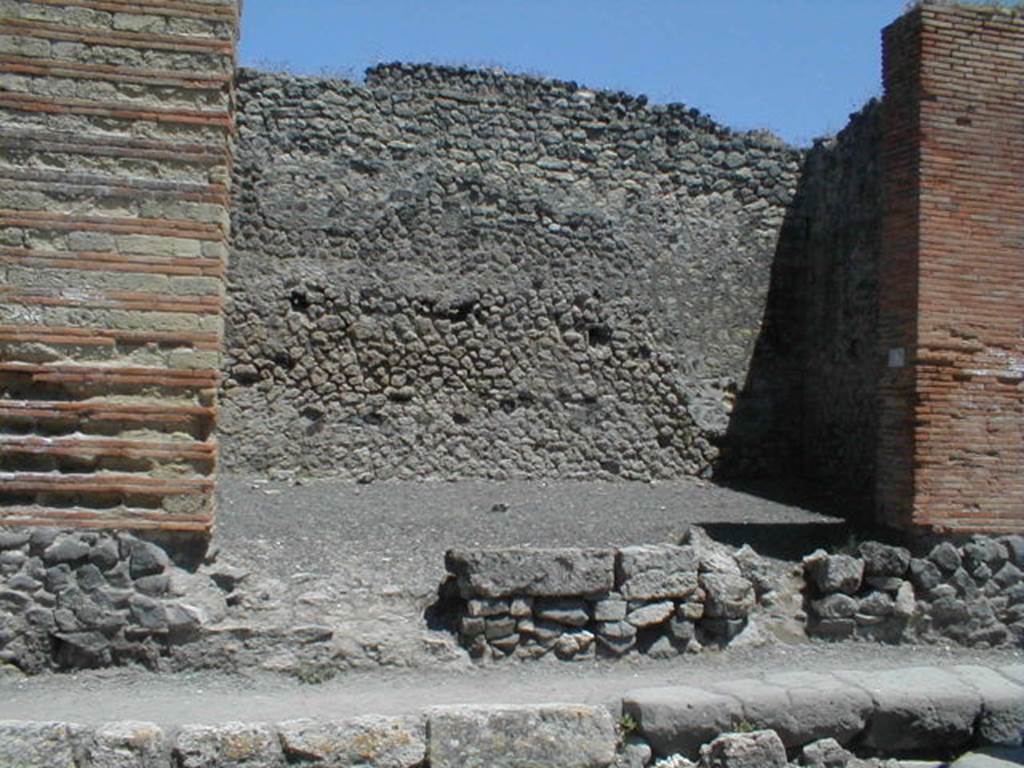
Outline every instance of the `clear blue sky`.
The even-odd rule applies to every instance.
[[[374,63],[394,61],[501,67],[511,71],[572,80],[588,86],[646,94],[653,103],[683,102],[737,129],[768,128],[789,141],[801,144],[844,127],[849,113],[880,92],[880,29],[902,13],[907,0],[245,0],[241,54],[242,65],[281,68],[304,74],[328,73],[356,80]]]

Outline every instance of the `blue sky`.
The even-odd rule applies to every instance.
[[[491,67],[570,80],[589,86],[646,94],[654,103],[683,102],[738,130],[768,128],[789,141],[801,144],[844,127],[849,113],[880,92],[880,29],[902,13],[907,0],[245,0],[241,54],[242,65],[361,79],[363,70],[379,62],[402,61]]]

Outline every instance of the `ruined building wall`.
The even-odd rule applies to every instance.
[[[238,14],[234,0],[101,0],[0,0],[0,523],[206,531],[211,526],[213,473],[218,451],[212,436],[222,330],[220,314],[227,247],[231,92]]]
[[[778,232],[795,189],[801,154],[766,135],[732,133],[694,112],[558,82],[488,72],[393,65],[370,70],[365,86],[242,70],[238,82],[238,120],[222,439],[227,467],[252,470],[281,469],[367,479],[397,477],[595,477],[641,479],[707,473],[716,458],[761,325]]]
[[[1019,530],[1024,524],[1024,179],[1024,21],[1019,11],[926,4],[885,30],[887,101],[891,104],[885,123],[887,175],[885,182],[886,215],[881,286],[880,332],[885,358],[880,416],[885,428],[880,446],[879,511],[884,522],[903,528],[918,526],[955,530]]]
[[[878,282],[882,217],[881,184],[881,119],[879,102],[871,101],[833,138],[816,142],[807,155],[797,193],[780,241],[768,314],[791,342],[783,347],[790,364],[782,379],[790,385],[784,419],[791,427],[792,471],[816,488],[842,501],[838,511],[853,516],[872,513],[877,435],[878,317]]]

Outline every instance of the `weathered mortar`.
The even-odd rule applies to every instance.
[[[585,90],[572,84],[479,71],[394,65],[372,69],[364,85],[244,71],[239,76],[227,373],[223,388],[225,464],[242,470],[276,468],[368,479],[394,477],[617,477],[640,479],[709,473],[759,331],[779,228],[796,185],[801,154],[764,134],[735,134],[680,106],[647,107],[642,98]]]

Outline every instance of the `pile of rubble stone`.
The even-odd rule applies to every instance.
[[[952,640],[960,644],[981,647],[1022,643],[1024,634],[1024,536],[995,537],[975,536],[960,546],[948,541],[940,542],[922,557],[913,557],[908,549],[870,541],[860,544],[855,554],[828,554],[821,549],[804,558],[809,635],[829,639],[861,638],[885,642]]]

